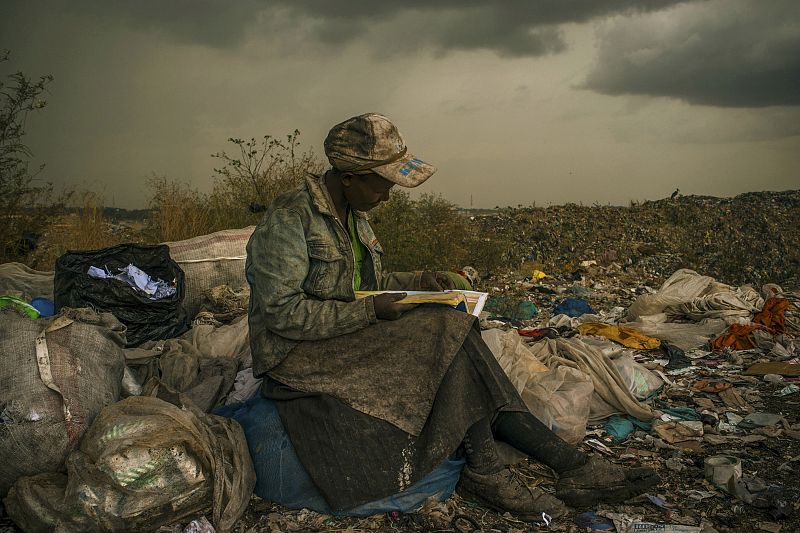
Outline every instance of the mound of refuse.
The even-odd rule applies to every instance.
[[[664,279],[679,268],[689,268],[732,284],[761,284],[771,282],[794,288],[800,286],[800,190],[779,192],[751,192],[728,198],[697,196],[683,196],[622,206],[582,205],[571,204],[555,206],[511,209],[474,218],[485,230],[508,237],[516,243],[513,252],[515,262],[530,261],[539,263],[544,271],[568,271],[578,269],[581,261],[593,260],[602,265],[617,263],[625,267],[643,270]]]

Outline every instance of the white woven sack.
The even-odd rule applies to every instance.
[[[245,273],[246,245],[256,226],[251,226],[241,229],[222,230],[208,235],[198,236],[187,240],[165,243],[170,249],[170,257],[184,270],[186,287],[184,305],[189,317],[193,318],[200,310],[202,295],[205,290],[221,285],[227,285],[236,289],[247,285]]]

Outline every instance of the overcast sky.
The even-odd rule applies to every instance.
[[[178,0],[0,1],[0,48],[11,49],[11,61],[0,66],[3,74],[22,69],[28,76],[53,75],[47,107],[29,121],[27,143],[46,168],[41,177],[55,183],[100,191],[107,205],[138,208],[148,201],[145,179],[153,173],[187,181],[202,190],[210,189],[215,161],[209,155],[225,148],[227,137],[281,136],[299,128],[302,145],[322,156],[322,141],[331,125],[370,110],[386,114],[399,126],[413,154],[440,169],[419,191],[439,193],[459,205],[481,207],[574,202],[612,204],[665,197],[673,193],[730,196],[746,191],[800,189],[800,8],[797,0],[495,0],[456,0],[385,2],[378,0]]]

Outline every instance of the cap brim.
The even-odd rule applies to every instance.
[[[369,169],[386,179],[400,186],[410,188],[418,186],[424,182],[435,173],[437,169],[432,165],[421,160],[410,154],[406,154],[405,156],[391,163]]]

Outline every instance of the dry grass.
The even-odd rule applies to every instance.
[[[177,241],[212,232],[219,229],[214,221],[216,217],[207,196],[192,189],[187,185],[161,177],[154,177],[148,183],[153,192],[151,202],[152,215],[148,222],[147,237],[156,242]]]
[[[37,249],[27,258],[26,263],[33,268],[41,270],[53,270],[58,257],[70,250],[93,250],[107,247],[124,242],[142,242],[143,238],[140,232],[121,226],[115,226],[103,213],[103,207],[99,197],[93,193],[84,193],[81,197],[82,205],[69,213],[53,216]]]

